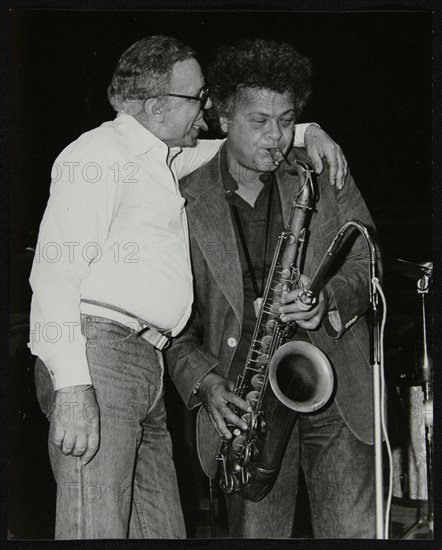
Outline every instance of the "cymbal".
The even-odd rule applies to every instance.
[[[390,258],[385,258],[385,262],[386,268],[396,272],[404,276],[409,278],[418,279],[425,275],[431,278],[433,269],[433,262],[426,262],[421,264],[408,261],[400,259]]]

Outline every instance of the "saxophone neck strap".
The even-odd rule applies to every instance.
[[[231,203],[231,209],[233,214],[233,218],[239,238],[241,247],[247,264],[256,300],[261,298],[264,290],[266,266],[266,260],[267,254],[271,220],[271,214],[273,194],[273,185],[269,190],[266,217],[266,228],[264,248],[263,259],[263,265],[261,283],[261,288],[259,288],[256,275],[256,271],[253,265],[250,255],[249,250],[237,206]]]

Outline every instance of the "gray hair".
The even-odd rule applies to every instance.
[[[113,108],[118,112],[122,111],[131,114],[136,114],[141,110],[143,101],[150,97],[155,97],[167,92],[174,65],[178,62],[194,57],[195,53],[193,49],[172,37],[156,35],[139,40],[127,49],[120,58],[108,89],[108,98]]]

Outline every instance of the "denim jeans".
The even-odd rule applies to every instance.
[[[311,511],[314,538],[375,538],[375,507],[374,452],[373,446],[362,443],[352,434],[343,421],[334,402],[326,411],[309,415],[300,415],[293,430],[276,484],[268,496],[258,503],[250,502],[236,495],[226,497],[230,532],[230,536],[237,538],[290,538],[292,531],[298,485],[299,466],[303,470],[306,480]]]
[[[54,476],[57,484],[56,539],[137,538],[186,538],[185,530],[172,455],[171,441],[166,426],[166,415],[163,398],[163,365],[161,355],[147,342],[125,327],[106,319],[82,315],[82,332],[86,339],[86,353],[100,411],[100,448],[90,463],[82,467],[79,457],[65,456],[50,442],[49,453]],[[37,393],[42,410],[48,415],[54,399],[51,379],[43,363],[38,361],[36,367],[36,379]],[[50,422],[57,411],[52,411],[49,417]]]

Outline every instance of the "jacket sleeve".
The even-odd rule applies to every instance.
[[[324,327],[328,335],[332,338],[338,338],[366,313],[370,305],[369,299],[370,285],[370,254],[368,244],[358,229],[350,231],[341,249],[337,254],[336,265],[326,285],[332,297],[331,307],[323,322]],[[336,194],[339,229],[348,221],[357,220],[366,226],[374,243],[376,242],[374,223],[366,205],[352,177],[348,174],[343,190],[333,190]],[[382,264],[379,249],[375,244],[377,254],[378,276],[381,277],[382,271]],[[336,234],[331,234],[329,238],[330,243]]]
[[[185,329],[178,337],[174,339],[170,348],[166,353],[166,361],[168,370],[172,380],[186,405],[190,410],[202,403],[198,395],[193,394],[195,389],[204,376],[221,364],[219,359],[215,356],[203,345],[204,335],[204,324],[202,310],[204,305],[201,301],[202,290],[205,286],[205,263],[197,245],[192,242],[192,258],[195,287],[194,295],[195,299],[191,317]]]

